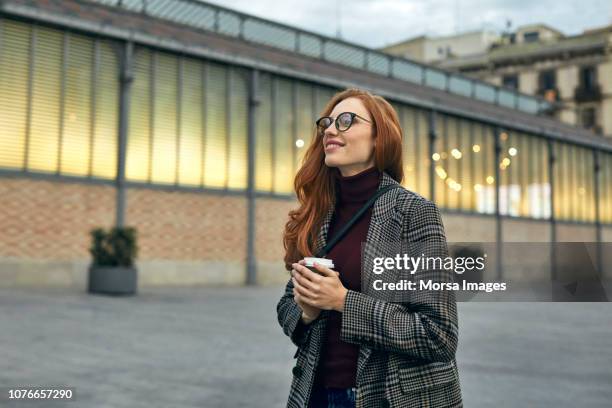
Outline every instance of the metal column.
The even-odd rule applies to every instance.
[[[258,98],[258,70],[252,70],[251,73],[249,87],[248,112],[248,169],[247,192],[247,267],[246,285],[255,285],[257,282],[257,269],[255,251],[255,226],[256,211],[255,188],[255,161],[256,139],[256,109],[260,102]]]
[[[501,174],[500,169],[500,158],[502,149],[500,139],[500,128],[496,126],[493,131],[494,135],[494,154],[495,176],[495,208],[496,230],[496,264],[497,280],[501,282],[503,275],[503,249],[502,245],[503,241],[503,225],[500,208],[500,178]]]
[[[131,86],[133,79],[133,73],[132,69],[134,45],[130,40],[125,45],[121,53],[120,74],[119,126],[118,139],[118,151],[116,185],[117,189],[116,204],[116,227],[123,227],[125,224],[125,199],[126,194],[125,187],[125,173],[126,151],[128,126]]]

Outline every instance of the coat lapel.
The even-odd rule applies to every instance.
[[[377,199],[373,206],[372,214],[366,240],[367,244],[364,255],[362,271],[366,272],[372,270],[373,262],[373,258],[381,255],[375,255],[379,252],[376,246],[378,242],[384,242],[383,235],[386,222],[390,217],[394,215],[396,199],[400,189],[393,189]],[[328,237],[327,234],[335,208],[333,206],[328,211],[321,226],[315,247],[315,253],[326,246]],[[372,352],[371,348],[362,346],[360,349],[357,366],[357,379],[363,369],[367,360]],[[399,183],[383,171],[378,189],[381,189],[392,184],[397,184]],[[362,278],[362,283],[366,283],[365,288],[369,288],[372,277],[371,273]],[[324,311],[325,318],[327,319],[328,311]],[[359,248],[359,254],[361,255],[361,248]],[[368,293],[367,289],[364,293]]]

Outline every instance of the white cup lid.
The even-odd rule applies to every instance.
[[[329,268],[333,268],[334,266],[333,262],[331,259],[323,258],[309,257],[305,257],[304,259],[306,266],[313,266],[313,263],[316,262]]]

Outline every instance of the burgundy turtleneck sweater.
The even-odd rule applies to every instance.
[[[327,337],[323,345],[321,357],[315,379],[315,387],[351,388],[356,386],[356,374],[359,346],[341,341],[340,338],[342,313],[332,310],[329,315]],[[336,168],[336,185],[337,197],[335,211],[327,235],[328,242],[377,191],[379,185],[381,174],[374,166],[353,176],[343,177]],[[361,292],[361,245],[366,239],[371,217],[373,206],[371,206],[346,234],[331,250],[326,257],[334,262],[334,270],[339,271],[341,283],[348,289]]]

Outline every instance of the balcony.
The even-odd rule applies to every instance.
[[[576,88],[574,94],[574,98],[576,102],[597,102],[601,101],[601,96],[602,98],[601,91],[599,84],[589,87],[580,86]]]

